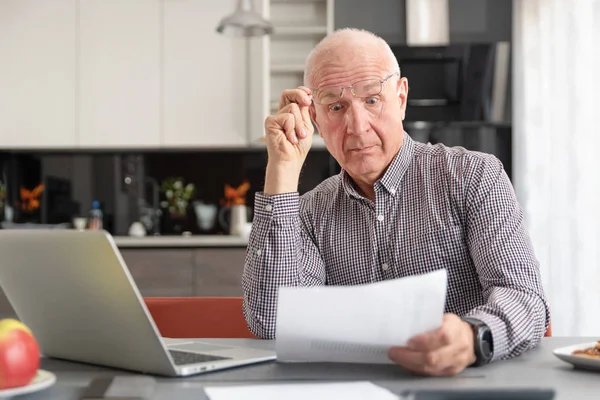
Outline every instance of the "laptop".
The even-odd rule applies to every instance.
[[[162,338],[130,273],[111,235],[107,231],[43,230],[0,230],[0,284],[19,319],[31,329],[37,340],[44,356],[164,376],[186,376],[277,359],[275,351],[216,344],[194,340],[176,341]]]

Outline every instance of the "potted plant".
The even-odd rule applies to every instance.
[[[166,199],[161,202],[161,207],[167,212],[163,212],[173,225],[173,230],[179,234],[181,231],[181,225],[187,217],[187,211],[189,202],[192,200],[195,192],[195,187],[193,183],[185,184],[184,180],[180,177],[168,178],[161,183],[161,191]]]

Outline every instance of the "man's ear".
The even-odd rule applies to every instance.
[[[401,77],[397,82],[396,88],[397,90],[397,95],[400,99],[402,108],[405,109],[408,95],[408,81],[406,77]]]

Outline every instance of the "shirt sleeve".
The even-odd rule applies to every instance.
[[[288,193],[268,196],[259,191],[255,196],[253,224],[249,239],[242,279],[243,299],[243,312],[249,328],[256,336],[265,339],[275,339],[276,333],[277,292],[280,286],[313,286],[325,284],[325,269],[323,260],[312,237],[308,219],[300,217],[300,193]]]
[[[494,352],[492,361],[514,357],[536,346],[541,340],[549,324],[550,313],[543,289],[539,265],[525,226],[523,212],[519,205],[510,181],[503,168],[502,164],[496,157],[490,156],[473,168],[469,183],[466,187],[466,208],[467,242],[478,273],[486,304],[471,310],[468,316],[480,319],[491,328],[494,348]]]

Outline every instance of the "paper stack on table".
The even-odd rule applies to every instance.
[[[430,273],[370,284],[350,286],[279,287],[276,327],[276,344],[277,360],[283,362],[338,362],[361,363],[391,363],[387,355],[389,347],[405,345],[413,336],[440,328],[443,318],[447,286],[447,270],[439,270]]]
[[[370,382],[360,382],[337,383],[313,383],[252,385],[221,387],[207,387],[203,389],[209,400],[303,400],[307,399],[314,400],[329,400],[333,399],[356,400],[397,400],[400,398],[391,392]]]

